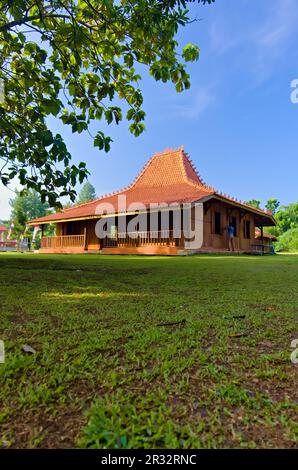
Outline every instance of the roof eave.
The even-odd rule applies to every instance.
[[[50,220],[44,220],[34,219],[26,223],[31,226],[38,225],[45,225],[53,223],[71,222],[75,221],[84,220],[97,219],[121,216],[129,215],[133,215],[145,213],[148,211],[148,207],[146,210],[139,210],[123,212],[119,212],[104,214],[98,214],[86,216],[77,217],[69,218],[62,217],[58,219]],[[151,211],[164,211],[168,209],[168,207],[158,207],[154,208],[151,208]],[[179,208],[183,201],[179,202],[179,200],[175,206],[170,206],[170,210],[175,210]],[[195,201],[190,201],[191,203]]]
[[[268,220],[269,223],[265,225],[267,226],[275,226],[276,222],[273,216],[268,213],[264,212],[263,210],[252,207],[237,201],[235,201],[231,199],[214,192],[214,193],[201,199],[197,201],[200,202],[206,202],[212,199],[216,199],[238,207],[242,208],[259,216]]]

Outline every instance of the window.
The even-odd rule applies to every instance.
[[[250,238],[250,231],[251,233],[250,226],[250,222],[251,221],[247,220],[245,221],[244,222],[244,238]]]
[[[219,212],[215,212],[214,215],[214,233],[220,235],[221,235],[221,213]]]
[[[72,225],[75,225],[71,222],[70,222],[66,224],[66,235],[68,235],[69,236],[74,234],[74,226]]]
[[[237,236],[237,218],[235,217],[231,217],[230,222],[230,223],[234,228],[234,236]]]

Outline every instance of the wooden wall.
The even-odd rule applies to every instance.
[[[88,250],[98,250],[100,247],[99,239],[96,237],[95,228],[96,223],[98,219],[91,219],[87,220],[83,220],[79,221],[67,222],[58,223],[56,227],[56,236],[69,235],[83,235],[86,228],[86,245]]]
[[[230,217],[236,217],[236,235],[234,238],[234,244],[235,250],[246,251],[250,251],[250,247],[255,238],[255,228],[254,215],[241,209],[219,201],[204,203],[204,241],[202,249],[223,250],[228,249],[227,225]],[[100,241],[97,237],[95,231],[95,227],[97,219],[86,220],[60,223],[57,224],[56,233],[57,236],[66,235],[76,235],[83,234],[86,228],[86,246],[87,250],[100,250]],[[221,213],[221,221],[220,234],[215,234],[215,212]],[[245,221],[250,221],[250,238],[244,238],[244,225]],[[192,230],[195,222],[192,220]],[[126,221],[129,221],[129,216]],[[192,212],[192,219],[194,213]]]
[[[204,248],[223,249],[228,249],[228,237],[226,229],[228,225],[230,217],[236,217],[236,235],[234,238],[234,242],[235,250],[245,250],[250,251],[250,246],[254,241],[255,226],[254,215],[219,201],[205,204],[204,221]],[[215,212],[219,212],[221,215],[221,227],[220,234],[215,234]],[[245,221],[250,221],[250,238],[244,238],[244,225]]]

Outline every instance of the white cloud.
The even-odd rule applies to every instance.
[[[210,43],[210,53],[213,54],[219,54],[219,55],[223,54],[233,47],[238,45],[238,38],[234,35],[230,28],[228,28],[229,25],[224,24],[223,21],[214,20],[211,24],[209,29]]]
[[[250,16],[246,23],[244,19],[245,18],[246,10],[251,13],[249,9],[248,3],[244,2],[239,8],[229,12],[228,16],[223,18],[221,15],[214,19],[209,28],[209,34],[210,54],[222,55],[226,54],[227,59],[231,66],[226,69],[229,75],[233,69],[245,71],[255,87],[271,78],[279,63],[286,55],[288,50],[294,42],[297,31],[298,12],[296,0],[273,0],[266,5],[265,1],[257,16]],[[240,15],[240,8],[242,13],[243,16]]]
[[[196,89],[193,89],[188,101],[180,105],[174,105],[172,108],[172,112],[171,114],[175,117],[181,117],[189,119],[193,119],[198,117],[209,107],[214,104],[215,100],[215,94],[211,93],[210,88],[204,87],[196,87]]]
[[[297,10],[297,4],[295,0],[276,0],[275,4],[272,5],[269,16],[262,26],[252,33],[251,40],[256,51],[256,65],[253,71],[253,75],[257,85],[270,78],[277,63],[286,53],[296,32],[296,26],[298,17]]]

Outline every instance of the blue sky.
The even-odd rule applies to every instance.
[[[261,2],[248,0],[216,0],[214,5],[205,7],[194,4],[190,6],[191,17],[200,19],[179,32],[178,39],[181,47],[190,42],[198,44],[201,50],[200,60],[188,67],[192,85],[189,91],[177,94],[173,85],[156,82],[143,70],[142,88],[144,97],[144,108],[147,114],[145,133],[137,138],[130,135],[126,121],[115,127],[98,122],[92,126],[92,131],[103,130],[111,135],[114,141],[108,154],[98,152],[88,134],[74,135],[54,119],[50,122],[52,129],[63,135],[76,162],[86,161],[91,174],[89,179],[99,195],[121,188],[130,183],[152,154],[170,147],[184,146],[205,181],[219,190],[243,200],[254,198],[260,199],[264,202],[271,197],[277,197],[283,205],[297,200],[297,183],[298,165],[296,140],[298,119],[298,105],[291,102],[291,81],[298,78],[298,32],[297,23],[298,17],[297,0],[265,0]],[[14,194],[0,186],[0,218],[9,217],[8,199]]]

